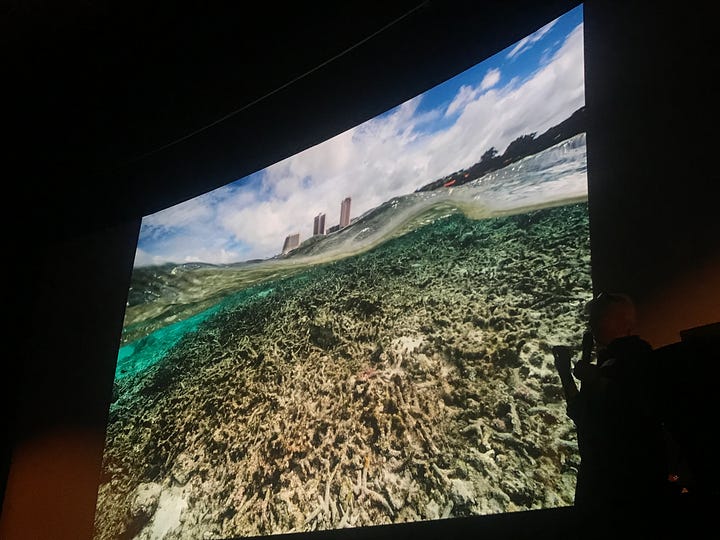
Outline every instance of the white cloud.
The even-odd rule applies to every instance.
[[[532,34],[521,40],[516,44],[506,56],[508,59],[512,59],[518,56],[527,50],[546,35],[552,28],[556,24],[557,20],[554,20],[541,28]]]
[[[452,116],[460,111],[468,104],[475,100],[479,93],[477,89],[468,85],[462,85],[460,88],[454,99],[446,109],[445,116]]]
[[[461,86],[455,97],[446,110],[445,115],[447,117],[456,114],[478,98],[485,91],[497,85],[501,76],[500,69],[494,68],[488,71],[478,86],[474,87],[467,85]]]
[[[202,222],[212,219],[213,214],[211,209],[208,204],[208,197],[212,197],[212,195],[205,195],[183,202],[155,214],[150,215],[143,219],[143,227],[148,232],[174,230],[195,226],[198,222]]]
[[[498,68],[489,70],[483,79],[480,85],[480,90],[486,90],[497,85],[500,79],[500,71]]]
[[[154,256],[150,254],[142,249],[138,247],[136,250],[134,261],[134,266],[145,266],[157,264],[161,264],[166,261],[161,257]]]

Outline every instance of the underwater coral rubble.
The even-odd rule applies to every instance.
[[[186,337],[162,361],[140,373],[118,381],[117,396],[111,407],[105,462],[96,518],[97,538],[187,538],[249,536],[436,519],[568,505],[572,502],[577,449],[549,352],[552,343],[580,343],[583,306],[590,294],[587,205],[577,204],[477,222],[456,214],[371,250],[273,283],[270,293],[215,315]]]

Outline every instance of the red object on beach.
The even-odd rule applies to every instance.
[[[454,179],[449,181],[445,183],[444,182],[444,187],[449,187],[455,184],[456,180]]]

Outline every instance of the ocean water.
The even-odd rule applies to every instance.
[[[483,220],[527,213],[535,210],[587,201],[586,136],[579,134],[544,151],[464,185],[427,192],[416,192],[393,198],[360,216],[349,226],[335,233],[307,241],[287,255],[257,262],[221,266],[200,264],[172,265],[134,270],[115,374],[116,380],[139,373],[163,359],[184,336],[197,330],[200,325],[220,312],[254,301],[270,293],[274,283],[328,264],[365,253],[394,239],[400,238],[426,227],[440,226],[447,217],[460,214],[471,220]]]

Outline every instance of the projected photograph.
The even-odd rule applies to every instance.
[[[248,176],[142,219],[118,355],[95,518],[95,539],[226,539],[362,527],[572,506],[578,457],[574,426],[568,418],[550,347],[556,344],[580,345],[585,324],[583,308],[591,298],[582,9],[581,5],[477,65],[370,120]]]

